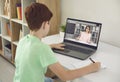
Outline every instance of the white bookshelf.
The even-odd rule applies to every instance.
[[[14,61],[15,56],[16,48],[20,39],[19,37],[20,31],[21,30],[22,30],[23,36],[23,37],[29,33],[29,30],[27,25],[26,22],[24,14],[24,11],[26,7],[27,6],[33,2],[37,1],[35,0],[10,0],[10,15],[8,16],[4,14],[4,6],[5,0],[0,0],[0,23],[1,21],[0,26],[0,31],[1,29],[0,38],[0,54],[4,55],[3,56],[7,55],[3,53],[5,53],[5,46],[8,44],[12,45],[11,46],[11,51],[10,51],[12,54],[11,62],[15,62]],[[16,5],[17,3],[21,3],[22,9],[22,20],[20,20],[17,18],[17,14]],[[10,25],[11,35],[12,36],[8,35],[8,32],[6,28],[6,24],[8,21]]]

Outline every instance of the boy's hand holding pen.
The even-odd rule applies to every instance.
[[[94,71],[98,71],[101,67],[101,63],[100,62],[96,62],[91,58],[89,58],[92,63],[91,66],[92,64],[92,68]]]

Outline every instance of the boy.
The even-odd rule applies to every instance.
[[[41,41],[42,38],[46,36],[49,30],[50,26],[49,22],[52,16],[52,14],[50,10],[43,4],[37,3],[32,3],[31,5],[27,7],[25,11],[25,15],[29,28],[31,32],[28,35],[21,39],[17,47],[15,60],[16,68],[14,80],[14,82],[53,82],[53,80],[48,78],[45,78],[45,74],[48,67],[53,73],[55,73],[62,81],[71,80],[89,73],[93,72],[98,71],[100,67],[100,63],[99,62],[91,64],[85,67],[74,70],[68,70],[64,69],[64,68],[58,61],[54,55],[53,50],[52,52],[51,48],[58,48],[62,49],[61,44],[57,45],[57,44],[49,46]]]

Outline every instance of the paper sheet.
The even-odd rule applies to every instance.
[[[81,68],[86,66],[92,63],[90,60],[86,60],[86,61],[77,62],[71,65],[75,68]],[[102,62],[101,65],[101,69],[106,69],[106,67]]]

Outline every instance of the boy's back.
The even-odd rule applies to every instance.
[[[16,63],[16,70],[15,75],[14,82],[19,82],[17,81],[24,82],[44,82],[44,75],[46,72],[47,66],[56,62],[57,62],[57,60],[54,56],[52,50],[51,52],[51,48],[47,45],[41,42],[40,39],[39,39],[36,37],[31,35],[27,35],[27,36],[20,40],[20,41],[17,48],[15,61]],[[49,59],[49,63],[48,61]]]

